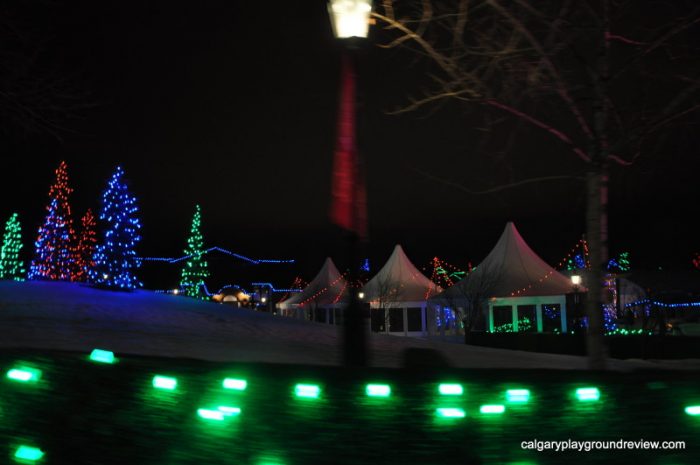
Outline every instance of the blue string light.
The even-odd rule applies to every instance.
[[[369,258],[365,258],[362,263],[360,270],[364,272],[370,272],[370,265]]]
[[[215,246],[205,250],[202,255],[217,251],[249,263],[257,265],[264,263],[284,264],[291,263],[295,263],[295,259],[253,259],[220,247]],[[144,257],[140,260],[147,261],[154,261],[167,262],[173,264],[192,258],[192,254],[176,257],[178,258],[166,257]]]
[[[659,301],[655,301],[648,299],[644,299],[625,304],[625,308],[644,305],[648,304],[652,304],[659,307],[666,308],[694,307],[700,307],[700,302],[669,303],[664,303]]]
[[[285,289],[276,289],[271,283],[267,282],[254,282],[250,284],[253,286],[263,287],[267,287],[270,288],[271,292],[276,293],[285,293],[296,292],[300,292],[304,289],[293,288]]]

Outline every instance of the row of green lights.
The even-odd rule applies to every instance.
[[[30,366],[22,365],[10,369],[6,375],[8,379],[20,382],[36,382],[41,379],[42,371]],[[320,385],[300,383],[295,386],[295,396],[303,398],[319,398],[321,390]],[[576,388],[575,395],[580,402],[592,402],[600,400],[600,390],[596,387]],[[387,384],[376,384],[372,383],[366,385],[365,392],[368,397],[389,397],[391,393],[391,386]],[[175,390],[177,386],[177,378],[155,374],[152,383],[154,388],[166,390]],[[530,391],[526,389],[507,389],[506,398],[509,403],[528,403],[530,396]],[[117,362],[113,352],[95,348],[90,355],[90,360],[100,363],[112,364]],[[462,395],[464,391],[463,386],[457,383],[442,383],[438,385],[438,390],[441,395]],[[236,378],[225,378],[222,384],[225,389],[244,391],[247,387],[247,380]],[[687,406],[684,411],[689,415],[695,416],[700,415],[700,406]],[[503,413],[501,412],[485,412],[481,413]],[[482,406],[488,410],[490,406]]]
[[[27,366],[21,366],[8,371],[7,377],[12,380],[24,382],[35,382],[39,380],[42,374],[41,370]],[[295,386],[295,393],[296,397],[313,398],[318,398],[321,390],[318,385],[300,383]],[[155,374],[152,381],[154,389],[171,390],[177,389],[177,378]],[[372,397],[389,397],[391,393],[391,386],[387,384],[372,384],[366,384],[366,395]],[[530,391],[526,389],[510,389],[506,391],[506,399],[512,403],[528,403],[530,395]],[[595,387],[577,388],[575,394],[579,401],[597,401],[600,397],[600,390]],[[454,383],[444,383],[437,386],[441,395],[462,395],[464,391],[462,385]],[[226,378],[223,382],[223,388],[242,391],[248,387],[246,379]],[[91,355],[91,359],[101,360],[105,363],[110,363],[109,360],[114,361],[114,353],[95,349]]]

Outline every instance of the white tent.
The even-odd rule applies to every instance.
[[[488,300],[488,330],[534,330],[541,332],[546,329],[567,331],[566,318],[566,294],[585,291],[585,289],[575,287],[571,280],[542,260],[527,244],[517,230],[512,222],[508,222],[499,240],[492,250],[473,272],[431,301],[442,307],[459,307],[466,308],[474,298]]]
[[[348,283],[340,273],[330,257],[328,257],[317,275],[302,292],[293,295],[277,304],[283,315],[291,316],[329,323],[336,323],[339,310],[348,302]]]
[[[442,290],[422,274],[410,261],[400,245],[396,245],[393,252],[385,264],[380,270],[361,290],[362,301],[370,303],[372,319],[372,330],[376,332],[384,332],[395,335],[425,335],[427,330],[426,312],[427,300]]]

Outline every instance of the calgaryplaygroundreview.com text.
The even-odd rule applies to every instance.
[[[554,440],[550,441],[533,439],[528,441],[521,441],[520,448],[527,450],[564,452],[569,451],[588,452],[602,450],[682,450],[686,449],[686,441],[653,441],[641,439],[637,440],[624,440],[626,439],[594,441],[589,440],[583,441],[578,441],[570,439],[564,440]]]

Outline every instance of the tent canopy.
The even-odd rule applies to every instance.
[[[417,302],[426,300],[440,291],[439,287],[421,273],[410,261],[400,245],[396,245],[390,257],[381,269],[362,289],[365,301],[373,302],[382,300],[386,302]]]
[[[479,295],[484,298],[491,297],[517,297],[562,295],[576,291],[571,280],[542,260],[526,243],[512,222],[508,222],[500,238],[492,250],[473,272],[432,300],[447,306],[452,301],[471,295]],[[586,291],[580,286],[578,291]]]
[[[324,306],[348,302],[348,294],[347,283],[340,273],[330,257],[328,257],[317,275],[302,292],[293,295],[281,302],[277,304],[278,308],[283,309],[288,309],[296,307],[303,307],[308,305],[317,306]]]

